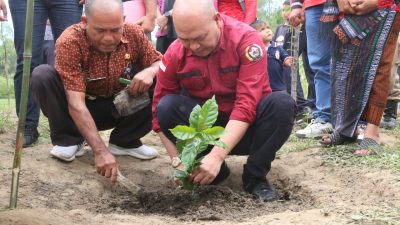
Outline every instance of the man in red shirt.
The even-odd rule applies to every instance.
[[[85,16],[81,18],[81,23],[73,25],[66,29],[56,42],[56,58],[55,69],[49,65],[41,65],[33,70],[31,82],[33,93],[45,116],[49,119],[50,134],[54,146],[49,154],[64,161],[70,161],[83,154],[82,142],[86,140],[92,149],[94,153],[97,172],[115,182],[117,177],[118,163],[113,155],[129,155],[143,159],[150,159],[157,156],[157,150],[142,144],[140,139],[151,130],[151,105],[149,104],[137,112],[125,113],[119,112],[114,104],[114,96],[127,87],[119,82],[119,78],[125,78],[133,80],[128,88],[131,95],[136,96],[148,91],[156,75],[161,54],[156,51],[140,27],[133,24],[124,24],[122,5],[121,0],[86,0],[85,7]],[[108,149],[100,136],[98,130],[102,130],[114,128],[111,132]]]
[[[208,99],[215,95],[219,108],[219,115],[216,124],[225,127],[225,134],[219,139],[229,146],[225,149],[215,146],[206,153],[199,168],[191,174],[191,182],[202,185],[219,183],[229,175],[229,169],[224,161],[228,154],[241,155],[249,155],[242,177],[244,190],[265,201],[272,201],[278,199],[275,190],[267,181],[266,176],[270,169],[276,153],[290,135],[296,113],[296,106],[290,96],[284,93],[271,93],[266,66],[267,61],[266,54],[263,44],[256,31],[245,24],[216,12],[212,0],[177,0],[174,6],[173,20],[179,39],[172,44],[163,57],[157,79],[153,103],[153,130],[158,132],[171,158],[172,166],[178,169],[183,167],[179,162],[179,154],[175,145],[176,140],[168,129],[174,128],[176,125],[187,124],[191,110],[197,104],[202,104]]]

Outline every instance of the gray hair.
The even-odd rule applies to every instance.
[[[106,9],[110,6],[114,4],[117,4],[119,7],[122,13],[123,13],[123,5],[121,0],[86,0],[85,3],[85,13],[86,17],[90,17],[92,15],[93,9],[97,6],[101,6]]]

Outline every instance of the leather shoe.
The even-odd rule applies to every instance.
[[[247,192],[253,195],[254,197],[259,199],[265,202],[269,202],[277,200],[278,198],[277,194],[274,188],[270,184],[266,178],[263,179],[255,177],[248,173],[245,167],[242,177],[243,185],[243,189]]]

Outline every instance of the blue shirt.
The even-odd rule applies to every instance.
[[[282,46],[278,46],[275,42],[271,42],[271,44],[266,48],[268,59],[267,68],[269,77],[270,85],[273,91],[282,91],[287,89],[285,79],[283,75],[284,71],[284,64],[283,66],[284,60],[290,55],[283,48]]]

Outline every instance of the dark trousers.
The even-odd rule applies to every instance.
[[[79,22],[82,15],[82,7],[77,0],[34,0],[34,7],[33,29],[32,38],[32,48],[31,71],[42,62],[43,46],[47,18],[51,23],[53,32],[54,40],[56,40],[64,30],[71,25]],[[20,98],[22,87],[23,67],[24,63],[23,60],[25,29],[25,24],[27,4],[27,0],[14,0],[9,1],[9,5],[13,23],[14,33],[14,44],[17,55],[17,59],[16,72],[14,78],[14,87],[16,103],[16,111],[19,115],[20,102]],[[37,127],[40,114],[40,110],[34,99],[30,88],[28,96],[26,120],[26,126]]]
[[[67,101],[63,85],[58,73],[52,66],[44,64],[35,68],[32,74],[31,85],[33,94],[43,113],[49,119],[50,135],[53,145],[67,146],[74,145],[81,143],[84,139],[80,133],[74,122],[69,114]],[[113,97],[105,98],[98,97],[94,100],[90,100],[86,99],[86,105],[97,126],[98,130],[104,130],[114,128],[110,136],[109,143],[127,148],[138,147],[142,145],[140,138],[147,134],[151,129],[151,104],[143,109],[129,116],[116,119],[113,116],[115,109],[113,102]]]
[[[291,97],[286,93],[282,92],[274,92],[262,99],[257,108],[256,113],[256,120],[249,128],[243,137],[230,153],[232,155],[249,155],[247,161],[246,170],[253,176],[258,178],[265,179],[266,174],[271,170],[271,162],[275,159],[275,155],[288,138],[292,130],[297,109],[295,104]],[[181,95],[167,95],[162,98],[156,108],[156,112],[161,130],[171,141],[175,143],[176,139],[168,129],[174,128],[177,125],[189,125],[189,117],[192,110],[197,103],[193,98]],[[229,118],[220,114],[215,125],[226,126]],[[210,152],[212,147],[208,148]]]
[[[156,44],[156,48],[160,53],[165,54],[165,53],[170,45],[173,44],[171,43],[177,39],[175,38],[170,38],[166,36],[161,36],[157,38]]]

